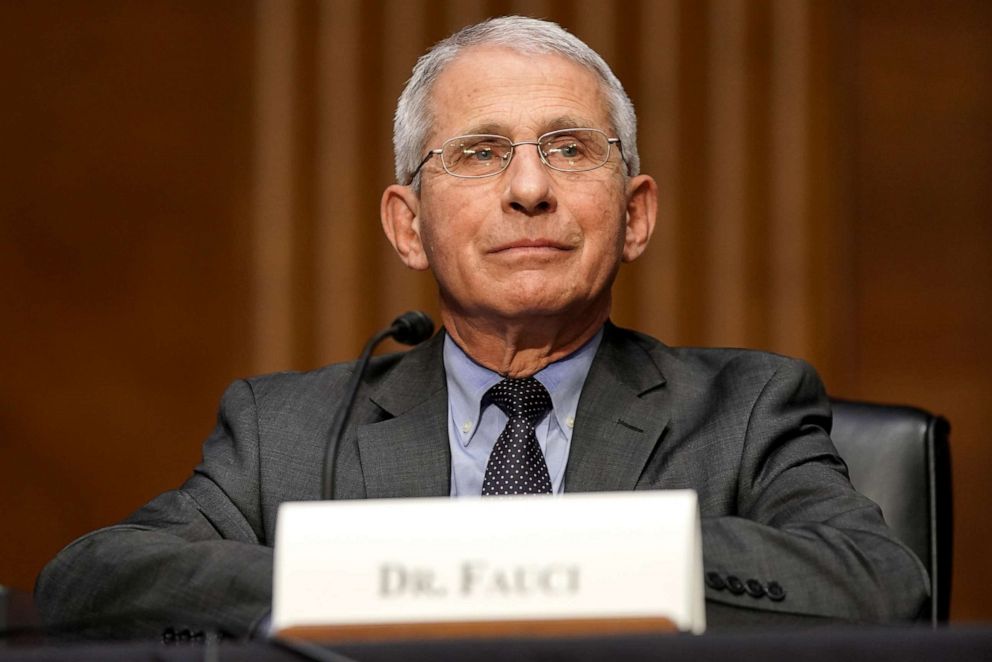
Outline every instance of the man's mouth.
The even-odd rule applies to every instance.
[[[499,244],[489,251],[492,253],[540,253],[545,252],[550,253],[555,252],[572,250],[572,246],[560,241],[543,238],[525,238]]]

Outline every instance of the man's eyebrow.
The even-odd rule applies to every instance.
[[[561,116],[546,125],[545,131],[551,131],[574,128],[597,128],[588,120],[571,116]]]
[[[563,115],[555,118],[544,124],[540,132],[541,134],[562,129],[579,128],[597,128],[589,120],[567,115]],[[504,124],[490,121],[486,121],[481,123],[472,125],[466,128],[460,135],[497,135],[511,137],[513,132]],[[538,138],[537,134],[531,138]]]
[[[461,135],[477,135],[475,134],[508,136],[510,132],[508,131],[506,126],[493,122],[485,122],[469,126]]]

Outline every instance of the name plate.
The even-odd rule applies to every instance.
[[[275,554],[272,626],[276,636],[298,636],[309,631],[326,639],[380,636],[392,626],[437,625],[446,635],[471,632],[470,624],[488,624],[476,633],[500,633],[500,624],[583,622],[641,623],[666,622],[680,630],[702,632],[705,626],[700,525],[695,491],[672,491],[446,499],[394,499],[282,503],[279,510]],[[399,631],[416,634],[416,628]]]

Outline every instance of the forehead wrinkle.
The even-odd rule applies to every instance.
[[[484,134],[505,136],[515,141],[535,139],[546,132],[567,128],[590,127],[612,132],[610,112],[595,72],[556,55],[543,55],[532,58],[521,67],[514,68],[520,61],[520,54],[495,47],[500,60],[505,52],[509,66],[489,68],[486,62],[478,62],[478,55],[489,48],[473,47],[454,60],[440,75],[434,83],[430,100],[431,112],[430,142],[435,144],[459,135]],[[445,128],[437,125],[453,119]],[[478,73],[465,75],[473,69]],[[466,70],[467,60],[472,61]]]

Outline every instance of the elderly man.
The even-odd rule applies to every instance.
[[[337,461],[335,499],[688,488],[700,496],[709,624],[817,620],[878,622],[914,618],[926,596],[926,574],[918,560],[888,533],[876,506],[853,490],[829,438],[830,408],[816,375],[801,362],[759,352],[669,348],[654,339],[610,325],[611,287],[621,263],[641,256],[656,224],[656,183],[638,170],[634,110],[619,81],[598,54],[553,23],[511,16],[468,27],[437,45],[419,61],[396,109],[395,139],[398,183],[385,189],[380,210],[385,234],[406,266],[434,273],[445,331],[409,353],[375,359],[362,386]],[[180,489],[161,495],[121,524],[86,536],[64,549],[39,577],[37,597],[48,621],[120,618],[113,631],[158,634],[166,628],[218,628],[236,636],[253,633],[270,608],[276,507],[283,501],[320,498],[322,449],[352,365],[337,365],[302,374],[279,374],[235,383],[223,398],[217,429],[205,444],[203,462]]]

